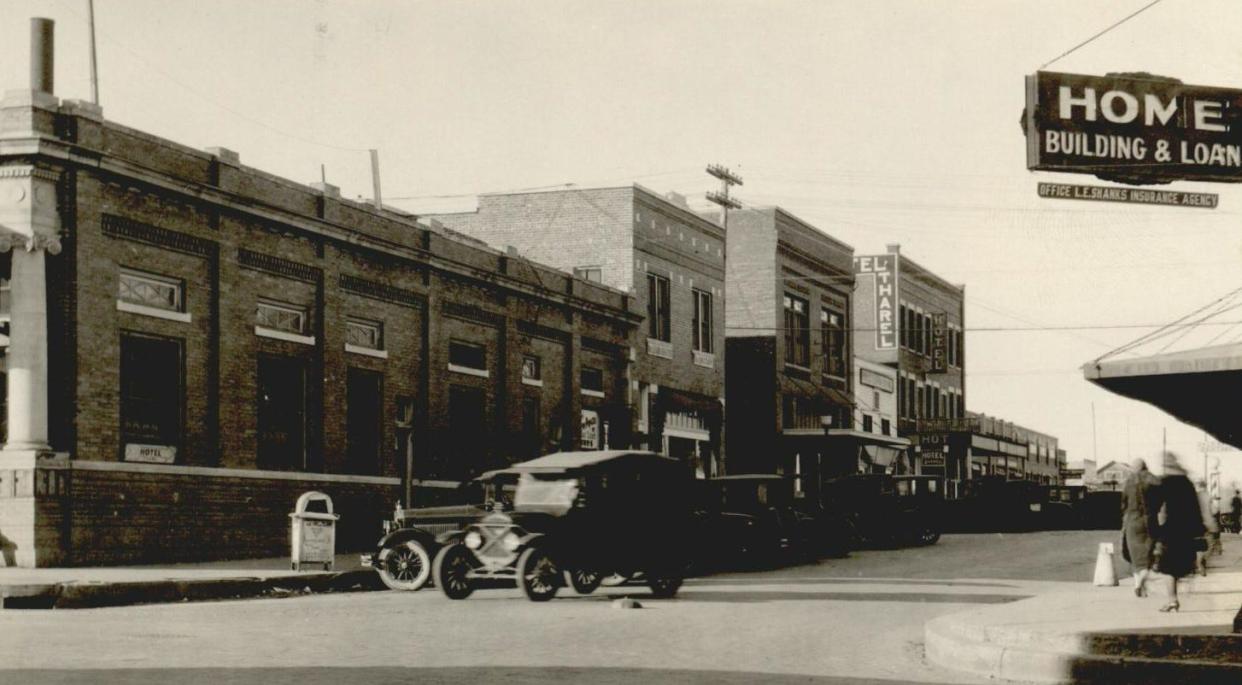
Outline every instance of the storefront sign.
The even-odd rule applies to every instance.
[[[875,281],[874,317],[876,332],[876,350],[897,349],[897,325],[896,316],[898,297],[897,287],[898,277],[897,259],[895,255],[879,255],[854,257],[854,270],[856,275],[871,274]]]
[[[859,380],[861,384],[870,386],[883,391],[891,393],[895,391],[895,378],[864,368],[860,370],[860,376]]]
[[[166,464],[174,464],[176,457],[176,448],[172,446],[129,443],[125,445],[124,461]]]
[[[947,313],[932,313],[931,346],[932,350],[930,373],[944,373],[948,371],[948,365],[947,361],[948,355]]]
[[[1242,182],[1242,90],[1183,84],[1173,79],[1139,75],[1094,76],[1040,71],[1026,78],[1026,108],[1023,123],[1027,139],[1027,165],[1030,170],[1088,173],[1101,178],[1138,184],[1188,180],[1214,182]]]
[[[923,467],[944,467],[946,462],[946,454],[942,452],[924,452],[921,456]]]
[[[1203,208],[1210,209],[1217,207],[1219,202],[1219,195],[1212,193],[1199,193],[1159,190],[1052,183],[1039,183],[1037,187],[1038,196],[1046,198],[1081,200]]]
[[[594,450],[599,449],[600,441],[600,425],[599,416],[597,412],[590,410],[582,410],[581,415],[581,430],[580,447],[584,450]]]

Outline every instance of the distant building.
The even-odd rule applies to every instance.
[[[1130,465],[1126,463],[1118,461],[1109,461],[1097,469],[1097,481],[1099,489],[1108,490],[1120,490],[1125,480],[1133,471]]]
[[[475,212],[428,215],[445,226],[498,247],[512,246],[520,254],[575,274],[582,280],[599,282],[632,294],[645,318],[634,354],[629,391],[635,417],[632,443],[686,460],[700,476],[722,473],[725,354],[725,229],[688,209],[679,195],[664,197],[638,185],[616,187],[481,195]]]
[[[1093,489],[1098,483],[1096,461],[1085,459],[1077,462],[1068,462],[1063,473],[1066,485],[1079,486],[1085,486]],[[1064,450],[1059,450],[1063,456]]]
[[[1058,484],[1062,482],[1061,472],[1065,466],[1065,451],[1059,449],[1056,437],[995,417],[968,411],[970,438],[970,461],[971,477],[1000,476],[1009,479],[1023,479],[1045,484]]]
[[[896,371],[897,393],[897,435],[913,442],[901,459],[899,470],[945,477],[947,496],[956,497],[961,491],[961,482],[968,478],[967,439],[963,437],[963,426],[953,423],[965,416],[964,286],[951,284],[900,252],[900,246],[891,244],[885,254],[854,256],[854,271],[857,285],[853,302],[855,355],[866,361],[886,365]]]

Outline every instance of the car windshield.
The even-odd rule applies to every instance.
[[[536,509],[564,513],[572,507],[579,490],[579,481],[574,478],[562,478],[550,479],[540,478],[532,474],[524,473],[519,478],[514,499],[515,508]]]

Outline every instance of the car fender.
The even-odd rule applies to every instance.
[[[411,540],[415,540],[425,548],[428,554],[434,556],[435,552],[441,545],[433,535],[423,529],[412,527],[405,527],[393,531],[382,537],[377,545],[377,549],[384,549]]]
[[[457,543],[461,543],[466,532],[466,528],[444,532],[434,536],[433,543],[438,547],[442,547]]]

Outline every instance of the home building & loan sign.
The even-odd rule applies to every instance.
[[[1183,84],[1173,79],[1143,75],[1093,76],[1039,71],[1026,78],[1026,108],[1023,125],[1027,138],[1027,165],[1030,170],[1089,173],[1104,179],[1136,184],[1176,181],[1242,182],[1242,90]]]

